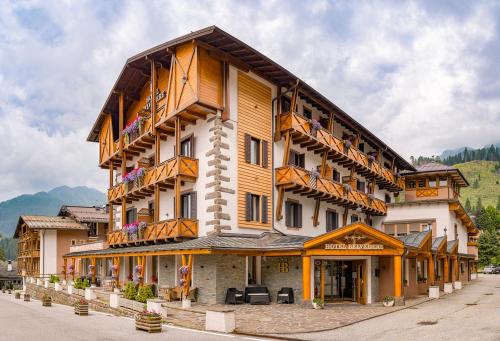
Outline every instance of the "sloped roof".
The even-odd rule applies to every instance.
[[[396,165],[401,169],[414,170],[414,167],[371,132],[350,116],[331,101],[286,69],[258,51],[231,35],[216,26],[210,26],[176,38],[144,51],[129,58],[126,62],[107,98],[93,127],[86,140],[97,143],[99,130],[105,116],[110,114],[116,116],[118,111],[118,97],[115,91],[120,90],[126,92],[137,93],[149,79],[150,60],[154,60],[166,67],[170,66],[172,53],[178,45],[195,40],[199,41],[206,47],[222,52],[232,62],[248,69],[262,77],[279,86],[288,87],[295,85],[299,80],[299,88],[302,96],[325,111],[336,113],[336,118],[349,128],[360,131],[368,142],[381,147],[385,154],[395,158]],[[135,99],[125,96],[124,105],[126,110]]]
[[[86,251],[70,253],[64,256],[71,257],[89,255],[98,255],[124,253],[147,252],[153,252],[175,250],[197,250],[201,249],[210,250],[268,250],[301,249],[305,241],[312,239],[310,237],[291,235],[284,235],[276,233],[263,233],[259,235],[227,233],[229,234],[217,234],[197,238],[192,240],[182,242],[121,248],[112,248],[101,250]]]
[[[408,234],[404,236],[398,236],[397,238],[400,240],[407,246],[415,248],[418,248],[425,239],[429,234],[433,234],[431,230],[427,230],[429,231],[426,231],[415,233]]]
[[[19,231],[22,225],[26,224],[28,228],[33,229],[46,229],[69,230],[88,230],[88,227],[84,224],[79,223],[70,217],[52,216],[41,216],[28,215],[24,216],[20,216],[19,219],[14,236],[14,238],[19,238]]]
[[[446,236],[440,236],[442,237],[437,237],[432,239],[432,251],[438,251],[439,246],[441,245],[446,238]]]
[[[458,246],[458,240],[451,240],[453,241],[448,241],[447,244],[447,253],[451,253],[454,249],[455,248]]]
[[[17,262],[13,261],[12,262],[12,271],[8,271],[8,262],[6,261],[0,261],[0,278],[22,278],[18,275],[17,270]]]
[[[417,166],[415,171],[410,171],[406,170],[401,172],[403,176],[422,175],[420,174],[434,173],[439,174],[441,173],[446,174],[450,174],[457,183],[463,187],[470,186],[467,180],[458,168],[456,168],[436,162],[430,162],[425,164]]]
[[[58,214],[60,216],[68,216],[74,218],[77,222],[82,223],[105,223],[109,221],[109,216],[107,212],[105,207],[87,206],[77,206],[63,205],[60,210]]]

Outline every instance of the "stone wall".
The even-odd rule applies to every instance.
[[[379,257],[377,256],[372,256],[371,259],[371,293],[372,303],[374,303],[380,301],[379,279],[380,275]],[[376,272],[378,272],[378,276],[376,276]]]
[[[267,287],[271,293],[272,301],[276,301],[277,293],[282,287],[293,287],[295,303],[300,303],[302,298],[302,266],[301,257],[266,257],[262,259],[261,284]],[[288,272],[279,272],[279,264],[280,260],[286,260],[288,263]]]
[[[245,257],[230,255],[200,255],[195,257],[193,269],[193,285],[198,288],[198,302],[208,304],[224,304],[226,292],[228,288],[233,287],[243,290],[245,286],[245,274],[246,268]]]
[[[159,285],[161,287],[176,287],[175,278],[176,271],[175,262],[175,256],[159,256]]]

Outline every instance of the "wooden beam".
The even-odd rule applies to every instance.
[[[222,101],[224,109],[223,109],[221,117],[222,121],[226,121],[230,119],[230,92],[229,88],[230,84],[229,77],[230,72],[229,71],[229,63],[226,61],[224,61],[222,66],[223,76],[223,90],[222,94],[223,98],[223,101]]]
[[[156,65],[154,60],[151,60],[150,64],[151,70],[150,88],[151,96],[151,118],[152,122],[151,127],[151,131],[153,135],[156,135],[156,96],[157,82],[157,78]]]

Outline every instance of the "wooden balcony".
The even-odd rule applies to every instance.
[[[198,160],[189,157],[179,156],[165,161],[155,167],[151,167],[146,170],[142,180],[137,183],[131,183],[127,184],[121,183],[113,187],[108,190],[108,203],[117,204],[121,203],[123,197],[126,196],[127,202],[131,202],[151,196],[154,192],[154,185],[159,183],[161,191],[169,188],[173,188],[175,176],[180,175],[183,181],[195,181],[198,176]]]
[[[404,189],[404,181],[402,177],[398,177],[390,170],[382,166],[379,162],[371,160],[369,156],[352,146],[348,148],[342,140],[334,136],[325,129],[320,129],[314,135],[311,121],[296,113],[289,113],[279,115],[281,134],[290,131],[292,135],[293,142],[315,153],[329,152],[328,158],[333,161],[345,166],[354,166],[357,173],[364,176],[369,179],[375,178],[376,183],[382,188],[392,191],[400,191]]]
[[[354,190],[349,191],[341,184],[328,179],[313,175],[309,171],[293,166],[280,167],[276,169],[276,186],[284,186],[285,190],[312,198],[320,198],[320,200],[333,204],[346,205],[352,209],[360,208],[366,213],[374,215],[385,215],[387,210],[386,204],[381,200],[374,198],[370,198],[367,194]]]
[[[179,218],[181,219],[176,219],[166,220],[154,223],[148,225],[140,236],[132,237],[120,230],[112,232],[108,234],[108,243],[110,247],[128,246],[133,245],[161,242],[176,241],[184,239],[198,238],[198,220]]]

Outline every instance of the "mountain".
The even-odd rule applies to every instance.
[[[453,156],[463,152],[465,149],[466,148],[470,151],[476,149],[469,147],[464,147],[466,146],[454,149],[444,150],[440,156],[440,159],[443,160],[448,157],[451,156]],[[500,143],[497,143],[492,145],[496,146],[494,147],[500,148]],[[487,148],[491,146],[491,144],[487,145],[486,145],[482,148]]]
[[[481,197],[482,205],[496,207],[497,201],[500,194],[500,174],[499,163],[492,161],[472,161],[453,165],[461,171],[470,184],[469,187],[461,189],[461,202],[465,205],[467,198],[469,198],[471,205],[475,207],[479,197]]]
[[[20,215],[56,215],[62,205],[83,205],[87,206],[102,205],[106,202],[106,198],[105,194],[95,189],[82,186],[76,187],[61,186],[53,189],[47,192],[40,192],[33,194],[27,194],[21,195],[9,200],[0,203],[0,234],[6,237],[11,238],[14,232]]]

